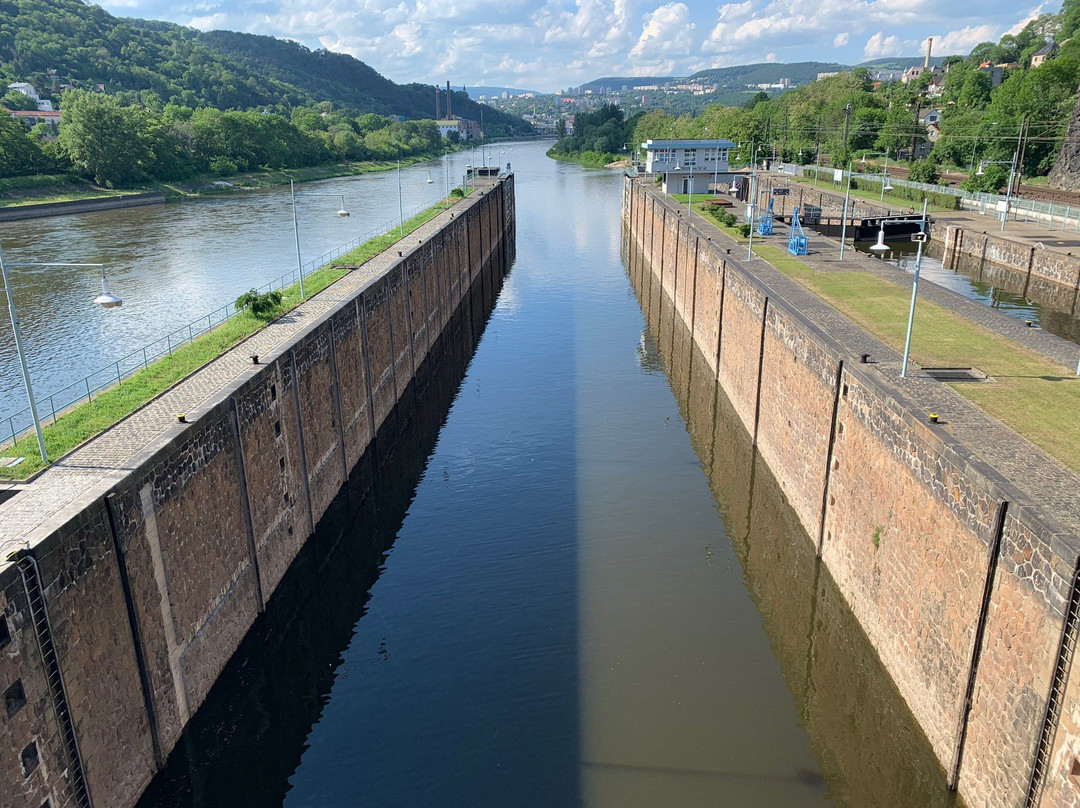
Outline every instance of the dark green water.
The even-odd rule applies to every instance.
[[[517,257],[484,328],[462,327],[478,338],[475,348],[454,347],[442,358],[428,393],[367,496],[345,492],[236,656],[141,805],[156,806],[950,806],[941,771],[737,421],[666,305],[644,315],[619,256],[620,175],[553,163],[532,145],[516,147]],[[370,475],[361,469],[352,486],[361,493]]]

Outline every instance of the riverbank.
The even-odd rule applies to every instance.
[[[513,175],[489,183],[397,244],[211,363],[132,416],[59,462],[29,484],[9,489],[0,505],[0,645],[0,681],[19,687],[0,723],[0,755],[24,763],[0,769],[0,787],[16,804],[39,805],[51,799],[70,804],[132,806],[174,747],[243,637],[264,609],[343,484],[377,472],[421,397],[428,394],[440,348],[464,351],[477,343],[514,249]]]
[[[38,210],[33,216],[62,215],[72,212],[64,203],[119,199],[131,196],[161,195],[166,202],[225,196],[255,189],[287,185],[290,181],[309,182],[339,177],[354,176],[396,169],[399,163],[395,161],[338,162],[292,169],[264,169],[224,177],[211,174],[202,175],[178,183],[150,183],[126,189],[103,188],[81,178],[68,175],[40,175],[0,179],[0,212],[32,206]],[[464,145],[441,154],[411,156],[400,161],[402,167],[438,158],[444,154],[465,150]],[[27,217],[12,214],[0,221],[10,221]]]
[[[279,289],[283,296],[280,306],[269,319],[257,317],[249,311],[236,311],[234,315],[175,349],[170,347],[167,354],[92,397],[89,392],[84,402],[53,415],[51,424],[43,425],[43,435],[48,455],[56,460],[119,422],[272,322],[286,316],[303,302],[298,282]],[[309,298],[386,250],[400,238],[411,233],[434,218],[456,199],[452,196],[403,222],[399,228],[373,238],[305,277],[306,293]],[[0,438],[0,454],[24,459],[15,466],[0,466],[0,480],[28,480],[45,468],[36,444],[36,434],[29,432],[16,439]]]
[[[557,161],[571,163],[590,168],[620,168],[625,167],[624,158],[614,154],[589,151],[571,154],[567,153],[556,152],[552,149],[548,149],[547,156]]]

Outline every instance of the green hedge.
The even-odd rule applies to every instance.
[[[925,197],[931,204],[938,207],[953,210],[960,210],[960,197],[952,194],[925,191],[921,189],[904,186],[894,186],[886,195],[885,201],[887,202],[891,199],[902,199],[921,203]],[[866,191],[872,191],[880,194],[882,185],[880,181],[861,179],[851,179],[851,188]]]

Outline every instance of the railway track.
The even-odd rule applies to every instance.
[[[1080,207],[1080,191],[1068,191],[1049,188],[1045,186],[1021,183],[1017,196],[1021,198],[1050,203]],[[967,172],[952,171],[951,173],[942,173],[939,184],[957,186],[967,178]],[[906,165],[890,165],[888,171],[890,175],[899,179],[907,179],[909,171]]]

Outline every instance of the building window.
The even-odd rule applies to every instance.
[[[16,714],[27,702],[23,686],[21,680],[17,680],[4,692],[4,700],[7,717],[10,718]]]
[[[23,775],[27,777],[36,770],[39,764],[39,758],[36,743],[32,742],[22,750],[20,757]]]

